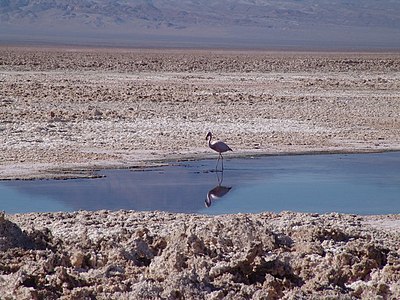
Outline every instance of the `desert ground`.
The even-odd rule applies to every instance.
[[[207,147],[205,136],[210,129],[216,138],[225,140],[234,150],[234,155],[290,153],[324,151],[376,151],[400,149],[400,54],[376,53],[241,52],[237,51],[175,50],[144,50],[28,48],[0,47],[0,151],[0,179],[88,176],[84,171],[99,168],[135,166],[165,160],[214,156]]]
[[[90,177],[95,169],[140,167],[177,160],[217,157],[208,147],[205,138],[208,131],[229,144],[234,151],[229,157],[288,153],[343,152],[368,152],[400,150],[400,53],[280,52],[176,49],[111,49],[0,46],[0,180]],[[333,213],[321,215],[290,212],[210,216],[128,211],[80,211],[59,213],[5,214],[0,216],[0,290],[2,299],[394,299],[400,299],[400,215],[372,216],[346,215]]]

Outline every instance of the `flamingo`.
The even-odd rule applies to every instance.
[[[222,171],[223,169],[223,158],[222,153],[229,151],[233,151],[227,144],[221,141],[211,141],[212,137],[212,133],[210,132],[209,131],[206,137],[206,140],[208,140],[209,147],[220,154],[219,155],[217,162],[216,168],[217,170],[218,164],[220,159],[222,159]]]

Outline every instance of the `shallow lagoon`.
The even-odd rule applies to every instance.
[[[226,156],[224,172],[215,172],[216,160],[204,160],[175,163],[167,166],[140,170],[106,170],[98,172],[105,178],[93,179],[15,181],[0,181],[0,209],[11,213],[86,210],[97,210],[102,209],[117,210],[122,209],[143,211],[148,210],[157,210],[175,212],[211,214],[263,212],[268,211],[278,212],[284,210],[321,213],[332,212],[359,214],[383,214],[400,213],[400,152],[389,152],[369,154],[336,154],[269,156],[253,158],[230,159]]]

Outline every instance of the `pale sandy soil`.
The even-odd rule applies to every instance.
[[[323,151],[376,151],[400,149],[400,54],[332,53],[299,53],[167,50],[53,49],[8,48],[3,46],[0,50],[0,162],[0,178],[62,177],[87,176],[81,169],[140,165],[144,162],[183,158],[196,158],[216,155],[206,146],[205,137],[208,130],[212,130],[216,138],[223,139],[235,150],[233,155]]]
[[[348,152],[400,150],[400,53],[298,53],[214,51],[24,48],[0,47],[0,179],[91,176],[93,168],[137,166],[177,159],[215,157],[205,142],[206,131],[212,130],[216,137],[224,140],[235,150],[230,156],[324,151],[329,152]],[[104,211],[51,213],[0,216],[0,294],[2,299],[400,299],[400,215],[375,216],[302,214],[292,212],[211,216],[172,214],[160,212]]]

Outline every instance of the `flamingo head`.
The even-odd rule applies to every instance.
[[[208,140],[209,136],[211,140],[212,136],[212,133],[210,131],[207,133],[206,140]]]

